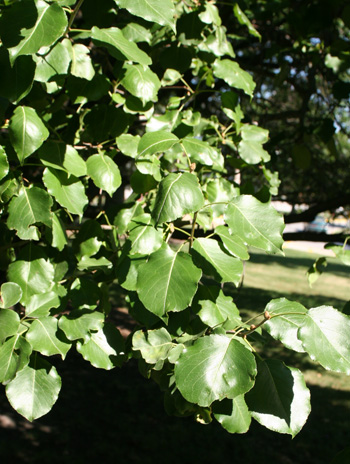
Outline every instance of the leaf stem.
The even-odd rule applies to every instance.
[[[67,34],[71,27],[78,12],[81,6],[84,1],[85,0],[79,0],[70,16],[67,27],[66,31],[66,35]]]
[[[198,212],[197,210],[194,214],[192,225],[191,233],[190,238],[189,249],[191,249],[192,248],[194,236],[196,223]]]

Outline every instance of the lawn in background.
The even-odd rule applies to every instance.
[[[268,339],[264,352],[268,356],[282,358],[288,365],[298,367],[304,371],[311,391],[312,411],[307,423],[301,432],[292,440],[289,436],[276,434],[253,422],[249,433],[242,435],[230,435],[216,423],[206,426],[198,424],[191,418],[176,418],[167,416],[162,405],[162,395],[157,386],[140,376],[134,359],[122,368],[108,372],[90,367],[77,353],[69,352],[65,363],[57,359],[55,363],[62,377],[63,385],[60,397],[51,413],[31,424],[13,411],[7,402],[1,386],[0,405],[0,462],[66,464],[85,464],[97,460],[102,463],[183,464],[198,462],[202,464],[212,463],[229,464],[240,462],[247,464],[328,464],[335,454],[350,443],[350,378],[325,372],[305,356],[285,350],[277,342]],[[272,298],[286,297],[300,302],[309,308],[329,303],[340,310],[349,298],[350,290],[349,268],[332,261],[326,272],[313,287],[309,288],[306,277],[306,271],[313,261],[313,255],[286,250],[286,258],[273,256],[253,252],[250,261],[246,263],[244,285],[240,290],[233,290],[237,304],[249,316],[262,312],[267,302]]]

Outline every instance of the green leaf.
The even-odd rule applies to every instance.
[[[30,55],[36,53],[40,48],[49,46],[56,42],[64,33],[68,24],[66,15],[64,11],[56,2],[49,4],[41,0],[32,1],[30,0],[23,3],[14,5],[3,14],[1,22],[1,27],[2,31],[1,36],[6,47],[10,47],[9,52],[11,61],[14,62],[19,55]]]
[[[229,227],[232,234],[239,236],[246,244],[263,250],[272,254],[279,254],[283,255],[282,246],[283,243],[282,234],[284,227],[283,218],[270,203],[261,203],[254,197],[250,195],[241,195],[230,202],[226,210],[225,216],[225,220]]]
[[[19,302],[22,296],[22,291],[19,285],[13,282],[6,282],[1,285],[0,298],[0,307],[3,308],[10,308]]]
[[[70,213],[82,216],[84,208],[88,203],[88,199],[85,193],[85,188],[81,181],[72,175],[70,177],[62,171],[55,170],[50,168],[46,168],[43,175],[43,181],[49,193],[54,196],[57,202],[63,207],[67,209]]]
[[[95,75],[95,71],[93,67],[90,55],[90,49],[84,45],[76,43],[71,48],[71,61],[72,59],[70,73],[74,76],[85,79],[90,81]]]
[[[61,222],[58,216],[55,211],[55,213],[52,213],[52,246],[56,248],[60,251],[62,251],[68,242],[66,233],[65,228]]]
[[[199,19],[200,17],[201,21],[207,24],[215,24],[216,26],[220,26],[221,24],[221,18],[219,12],[218,7],[213,4],[209,3],[205,3],[205,10],[199,14]]]
[[[242,140],[238,145],[238,151],[240,156],[246,163],[251,164],[257,164],[262,161],[266,163],[266,162],[270,161],[270,156],[267,151],[263,149],[262,144],[253,140]]]
[[[188,155],[192,161],[208,166],[212,166],[215,162],[216,156],[214,148],[210,146],[207,142],[194,138],[190,137],[186,137],[182,139],[181,144],[183,146],[185,151]]]
[[[8,280],[16,283],[21,287],[23,294],[22,293],[21,303],[26,305],[31,295],[45,293],[51,289],[54,278],[54,266],[49,262],[41,248],[29,245],[23,249],[15,262],[11,263],[8,268]]]
[[[138,271],[139,267],[147,261],[146,256],[142,254],[136,254],[129,256],[123,250],[123,254],[118,262],[116,272],[116,276],[120,285],[127,290],[132,291],[136,291],[137,287],[137,283]]]
[[[150,255],[148,262],[144,263],[138,270],[137,289],[139,298],[147,309],[158,316],[163,316],[169,311],[180,311],[186,308],[191,302],[193,297],[197,290],[197,286],[202,274],[200,270],[192,263],[192,259],[189,254],[181,252],[175,252],[165,243],[161,248],[154,253]]]
[[[87,172],[94,182],[97,187],[102,189],[106,191],[111,197],[119,187],[121,184],[121,177],[119,169],[115,162],[109,156],[99,152],[100,153],[90,156],[87,160]]]
[[[138,145],[140,140],[140,136],[136,135],[135,136],[130,134],[123,134],[116,139],[116,142],[119,149],[125,156],[128,156],[135,159],[138,153]]]
[[[71,344],[63,341],[62,336],[60,339],[57,334],[58,326],[58,319],[49,316],[38,319],[35,319],[31,324],[30,328],[26,334],[26,338],[34,350],[39,352],[44,355],[49,356],[57,354],[61,356],[63,360],[71,347]]]
[[[16,335],[8,339],[0,348],[0,382],[4,384],[7,383],[15,377],[17,371],[19,371],[27,365],[29,361],[29,357],[32,351],[30,344],[22,337],[18,333]]]
[[[201,406],[210,406],[213,401],[228,398],[232,399],[249,391],[254,383],[253,379],[256,374],[255,356],[236,339],[222,335],[209,335],[196,340],[193,345],[184,350],[175,367],[175,373],[176,385],[185,399]]]
[[[225,226],[219,226],[215,228],[215,233],[220,237],[226,250],[231,254],[242,260],[249,260],[249,254],[246,246],[244,242],[238,235],[234,235],[230,234],[229,229]]]
[[[152,215],[158,225],[158,223],[170,222],[188,213],[191,213],[199,210],[204,204],[204,198],[197,178],[195,175],[188,173],[171,173],[161,181],[157,193]]]
[[[18,330],[20,323],[20,319],[18,314],[14,310],[8,309],[0,309],[0,344],[9,337],[16,334]]]
[[[74,310],[68,315],[64,315],[60,318],[59,323],[59,327],[65,334],[68,339],[74,341],[74,340],[83,339],[85,343],[90,339],[91,335],[91,331],[98,331],[102,329],[104,321],[104,314],[100,312],[96,311],[88,311]]]
[[[123,34],[125,38],[134,42],[146,42],[150,45],[152,38],[152,33],[150,29],[143,26],[142,25],[135,22],[129,22],[122,30]]]
[[[130,254],[141,254],[146,255],[150,254],[154,252],[160,248],[163,242],[163,234],[162,230],[158,230],[154,227],[153,220],[150,214],[144,214],[136,217],[130,222],[129,227],[130,232],[129,234],[129,238],[132,243]]]
[[[49,135],[49,132],[34,109],[26,106],[18,106],[15,110],[10,120],[9,129],[10,140],[17,154],[20,163],[23,164],[25,158],[26,158],[39,148]]]
[[[9,229],[16,229],[19,237],[26,233],[29,227],[33,224],[41,223],[51,227],[51,207],[53,203],[51,196],[44,190],[36,187],[28,188],[23,187],[20,191],[18,197],[13,197],[9,205],[9,216],[7,222]]]
[[[142,157],[147,155],[151,155],[159,152],[163,152],[169,149],[176,143],[179,141],[178,137],[170,132],[164,131],[157,131],[153,132],[149,132],[143,135],[138,145],[138,157]]]
[[[165,328],[161,328],[159,329],[151,330],[144,332],[140,330],[135,332],[132,338],[132,342],[133,350],[139,350],[143,358],[147,363],[151,364],[155,364],[159,361],[167,359],[168,355],[170,351],[174,345],[172,341],[171,336]]]
[[[116,4],[121,8],[125,8],[131,13],[136,16],[138,16],[148,21],[154,22],[161,25],[171,27],[175,33],[176,32],[174,16],[175,14],[175,10],[174,5],[172,0],[136,0],[132,2],[125,0],[115,0]]]
[[[306,322],[308,310],[298,302],[290,301],[284,298],[278,298],[270,301],[265,309],[271,317],[264,325],[264,327],[270,334],[274,338],[280,341],[288,348],[298,352],[304,352],[302,344],[298,337],[298,329]]]
[[[103,244],[104,240],[104,234],[102,230],[101,226],[97,221],[93,220],[86,220],[81,227],[78,235],[74,241],[73,245],[73,249],[75,254],[78,259],[80,259],[84,256],[90,257],[96,254],[100,249]]]
[[[57,293],[50,291],[50,292],[39,294],[35,294],[30,297],[27,302],[25,311],[26,315],[31,317],[38,318],[42,318],[48,316],[51,309],[54,308],[58,308],[60,305],[60,299]]]
[[[291,368],[287,366],[279,360],[270,359],[265,361],[257,361],[258,371],[254,387],[246,396],[246,401],[252,416],[255,419],[262,425],[273,431],[281,433],[290,434],[293,438],[301,429],[306,421],[311,409],[310,402],[310,393],[306,385],[302,374],[297,368]]]
[[[0,180],[1,180],[8,174],[9,170],[9,165],[6,154],[5,150],[0,145]]]
[[[64,171],[77,177],[84,176],[87,174],[86,164],[77,151],[73,146],[60,142],[46,141],[41,147],[38,152],[38,157],[44,166]]]
[[[29,93],[32,87],[35,73],[35,64],[32,57],[27,56],[19,57],[13,65],[10,64],[8,53],[3,46],[0,49],[0,67],[2,71],[0,75],[0,96],[6,98],[12,102],[17,103]]]
[[[48,82],[52,78],[59,75],[63,75],[67,74],[71,60],[70,54],[66,47],[63,43],[59,42],[47,54],[43,55],[33,55],[36,63],[35,80],[41,82]]]
[[[27,366],[17,373],[16,377],[6,385],[6,395],[13,408],[20,414],[30,421],[32,421],[44,415],[51,410],[58,397],[61,387],[61,380],[57,372],[55,367],[51,366],[47,361],[35,356],[34,360]]]
[[[125,356],[124,353],[124,341],[118,329],[111,324],[106,323],[103,328],[98,331],[91,334],[91,338],[86,343],[82,344],[79,340],[77,343],[77,351],[82,355],[84,359],[88,361],[95,367],[108,370],[112,369],[117,366],[120,367],[123,362]]]
[[[344,246],[340,245],[335,245],[332,243],[327,243],[324,248],[328,250],[328,249],[331,250],[342,263],[348,266],[350,266],[350,250],[347,250]]]
[[[199,304],[201,308],[198,314],[201,319],[204,323],[210,327],[214,327],[219,325],[227,321],[231,322],[232,328],[234,328],[241,324],[241,319],[238,308],[234,303],[231,297],[227,296],[225,296],[221,289],[219,295],[215,302],[208,299],[204,300],[199,300]]]
[[[226,253],[223,248],[215,239],[199,238],[194,241],[191,251],[195,264],[203,270],[204,274],[212,276],[221,283],[232,282],[237,286],[240,282],[243,270],[243,265],[240,260]]]
[[[239,89],[241,89],[248,95],[252,97],[254,92],[255,84],[251,76],[248,72],[242,70],[239,65],[235,62],[231,60],[226,59],[222,60],[217,59],[213,65],[213,70],[215,77],[223,79],[229,86]]]
[[[257,126],[248,124],[245,124],[241,126],[240,130],[240,134],[242,138],[242,140],[249,142],[249,141],[254,142],[261,144],[262,144],[266,143],[269,139],[269,134],[268,130],[262,128]]]
[[[153,101],[153,102],[157,101],[157,93],[161,86],[161,84],[156,74],[147,67],[145,68],[140,65],[133,65],[125,64],[124,66],[125,74],[122,79],[121,83],[127,91],[136,97],[140,98],[144,105],[148,102]]]
[[[213,403],[213,411],[215,419],[222,425],[222,427],[230,433],[245,433],[248,431],[251,421],[251,416],[249,412],[248,408],[244,399],[244,395],[240,395],[231,400],[225,399],[220,402]]]
[[[343,314],[329,306],[322,306],[310,309],[304,325],[298,330],[298,337],[301,341],[304,349],[310,356],[314,360],[320,363],[326,369],[344,373],[350,376],[350,317]]]
[[[97,46],[102,46],[106,47],[110,54],[118,60],[130,60],[145,66],[149,65],[153,62],[150,57],[138,47],[135,43],[130,41],[125,38],[121,30],[115,27],[104,29],[99,29],[98,27],[94,26],[91,31],[92,32],[91,37],[94,42]]]
[[[260,39],[261,41],[261,36],[260,34],[254,27],[243,11],[241,9],[237,3],[234,6],[234,13],[237,19],[241,25],[245,25],[247,27],[250,34]]]
[[[327,258],[323,257],[318,257],[315,261],[312,266],[308,269],[307,274],[307,276],[310,287],[316,282],[323,272],[327,266]]]

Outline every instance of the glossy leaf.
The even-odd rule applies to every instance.
[[[91,29],[91,36],[96,45],[106,47],[110,54],[114,57],[120,60],[130,60],[145,66],[149,65],[152,61],[150,57],[144,52],[134,43],[126,39],[120,29],[113,27],[105,29],[101,29],[95,26]]]
[[[65,342],[63,338],[59,336],[57,332],[58,328],[58,319],[51,317],[42,317],[33,321],[26,335],[26,338],[31,345],[33,350],[37,351],[46,356],[51,356],[57,354],[61,356],[64,359],[72,344]]]
[[[269,360],[257,362],[258,372],[254,388],[246,395],[246,399],[248,406],[253,418],[257,420],[260,424],[271,430],[281,433],[289,434],[293,437],[299,432],[305,423],[311,410],[310,401],[310,393],[306,385],[302,374],[298,369],[289,367],[278,360],[269,359]]]
[[[82,355],[84,359],[88,361],[95,367],[108,370],[112,369],[117,366],[120,367],[124,359],[124,342],[119,330],[110,324],[105,324],[103,328],[98,331],[93,333],[87,342],[83,344],[79,341],[77,343],[77,351]]]
[[[196,176],[188,173],[171,173],[161,181],[157,194],[152,214],[152,215],[158,225],[158,223],[170,222],[181,217],[185,214],[197,211],[204,205],[204,198]]]
[[[53,203],[51,196],[44,190],[36,187],[30,188],[22,188],[19,193],[19,195],[11,200],[9,207],[9,215],[7,223],[8,227],[16,230],[19,237],[26,232],[29,227],[34,224],[40,223],[51,226],[51,207]]]
[[[0,66],[2,70],[0,77],[0,96],[6,98],[12,102],[18,102],[30,92],[33,84],[36,65],[32,58],[29,56],[23,56],[18,58],[12,66],[10,62],[8,53],[3,46],[0,49]]]
[[[137,0],[130,2],[127,0],[114,0],[120,8],[124,8],[134,15],[155,23],[162,25],[171,27],[175,32],[175,25],[174,16],[175,12],[174,5],[172,0]]]
[[[191,251],[195,264],[203,270],[204,274],[212,276],[221,283],[228,282],[232,282],[237,286],[240,282],[243,270],[243,265],[240,260],[226,253],[223,248],[215,239],[199,238],[194,243]]]
[[[58,295],[55,291],[50,291],[50,292],[32,295],[27,301],[25,310],[26,316],[37,318],[43,318],[49,315],[51,309],[60,307],[60,299]]]
[[[207,166],[211,166],[214,164],[216,156],[213,148],[205,141],[194,138],[189,137],[185,137],[181,142],[181,144],[192,161],[200,163]]]
[[[9,165],[5,151],[1,146],[0,148],[0,180],[1,180],[8,174],[9,170]]]
[[[20,414],[30,421],[32,421],[44,415],[51,410],[58,397],[61,387],[61,380],[55,367],[52,366],[47,362],[36,355],[29,365],[17,373],[16,377],[6,386],[6,395],[13,408]]]
[[[284,298],[279,299],[271,300],[265,309],[271,317],[271,319],[266,321],[264,328],[269,332],[271,336],[280,341],[288,348],[298,352],[304,352],[302,344],[298,337],[298,331],[303,325],[307,319],[308,310],[298,302],[290,301]]]
[[[90,156],[86,162],[87,166],[87,172],[94,182],[96,186],[106,191],[111,197],[119,187],[121,184],[121,177],[119,169],[115,162],[109,156],[104,154],[101,151],[100,153]]]
[[[49,132],[44,124],[34,109],[26,106],[18,106],[15,110],[11,118],[9,128],[10,139],[19,159],[20,163],[23,164],[24,160],[40,147],[49,135]]]
[[[130,234],[129,232],[129,238],[132,243],[130,254],[141,254],[146,255],[150,254],[154,252],[160,248],[163,242],[163,232],[159,230],[154,227],[153,220],[150,214],[144,214],[134,218],[129,225]]]
[[[49,46],[55,43],[65,32],[67,25],[67,18],[65,12],[56,2],[49,4],[42,0],[30,1],[23,4],[12,7],[3,17],[1,22],[2,30],[2,39],[5,44],[10,44],[9,52],[11,61],[14,62],[17,57],[21,55],[28,55],[36,53],[40,48]],[[34,25],[32,27],[26,28],[27,23]]]
[[[94,77],[95,71],[91,61],[90,52],[89,48],[82,44],[76,43],[71,48],[71,66],[70,73],[74,76],[85,79],[90,80]]]
[[[191,302],[193,297],[196,292],[198,283],[202,273],[193,263],[190,255],[182,252],[174,252],[168,245],[164,244],[160,249],[150,255],[148,262],[144,263],[138,270],[137,286],[138,296],[147,309],[158,316],[163,316],[169,311],[180,311],[186,308]]]
[[[237,62],[230,60],[226,59],[222,60],[217,59],[213,64],[213,68],[214,76],[222,79],[230,86],[234,88],[241,89],[248,95],[252,98],[255,84],[250,74],[247,72],[241,69]]]
[[[244,25],[247,27],[250,34],[260,39],[261,41],[261,36],[260,34],[254,27],[248,18],[238,5],[238,3],[235,3],[234,8],[234,13],[240,24]]]
[[[184,350],[175,367],[175,377],[177,386],[186,400],[204,406],[210,406],[213,401],[228,398],[232,399],[249,391],[253,386],[256,373],[256,366],[253,354],[236,339],[222,335],[210,335],[199,339],[191,346]]]
[[[143,358],[147,363],[151,364],[155,364],[159,361],[167,359],[168,354],[174,345],[172,341],[171,336],[165,328],[159,328],[161,329],[151,330],[144,332],[140,330],[136,331],[133,336],[132,340],[133,350],[140,351]]]
[[[179,140],[178,137],[170,132],[162,131],[156,131],[154,132],[149,132],[143,135],[138,145],[138,157],[142,157],[147,155],[151,155],[159,152],[163,152],[169,149]]]
[[[148,102],[153,101],[157,101],[157,93],[161,86],[161,84],[156,74],[148,68],[144,68],[143,66],[139,65],[130,65],[126,64],[124,67],[125,73],[121,82],[125,89],[133,95],[141,100],[144,105]]]
[[[263,149],[262,145],[258,142],[251,140],[247,141],[243,139],[238,145],[238,151],[240,156],[246,163],[251,164],[257,164],[261,162],[261,161],[266,162],[270,161],[270,156],[267,151]]]
[[[248,431],[251,421],[251,416],[247,406],[243,395],[239,395],[232,400],[225,399],[219,402],[213,404],[213,411],[215,419],[222,425],[222,427],[230,433],[245,433]]]
[[[64,226],[56,213],[52,213],[52,246],[56,248],[60,251],[62,251],[68,242],[66,232]]]
[[[350,266],[350,250],[347,249],[343,246],[339,245],[335,245],[331,243],[329,243],[325,245],[325,249],[330,249],[342,263],[348,266]]]
[[[95,311],[84,311],[77,310],[69,312],[70,314],[62,316],[59,321],[59,327],[65,334],[68,339],[74,341],[74,340],[83,339],[85,343],[90,339],[92,331],[98,331],[102,329],[104,321],[104,317],[103,313]]]
[[[261,203],[255,197],[248,195],[241,195],[230,202],[226,210],[225,216],[225,220],[229,227],[232,234],[238,235],[246,244],[263,250],[272,254],[283,254],[282,249],[283,240],[282,237],[284,226],[283,218],[270,203]]]
[[[0,307],[3,308],[10,308],[19,302],[22,296],[22,291],[19,285],[13,282],[6,282],[1,285],[0,294]]]
[[[249,254],[247,250],[247,247],[242,239],[238,235],[234,235],[230,234],[229,229],[225,226],[219,226],[215,228],[215,232],[220,238],[226,250],[231,254],[242,260],[249,260]]]
[[[304,349],[310,356],[314,360],[320,363],[326,369],[344,373],[350,376],[350,317],[339,312],[335,309],[329,306],[321,306],[319,307],[310,309],[304,325],[298,330],[298,337],[301,341]]]
[[[46,168],[43,175],[43,181],[49,193],[54,196],[57,202],[71,213],[81,216],[83,215],[83,211],[88,202],[88,199],[85,193],[85,189],[81,181],[74,176],[73,175],[69,176],[62,171]]]
[[[18,333],[7,340],[4,344],[0,346],[0,383],[6,384],[15,377],[17,371],[19,371],[27,365],[29,361],[29,357],[31,353],[32,349],[29,343],[22,337]]]

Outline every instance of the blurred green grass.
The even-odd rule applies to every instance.
[[[350,444],[350,378],[325,371],[304,355],[286,350],[277,342],[267,337],[264,353],[266,357],[279,357],[289,365],[298,367],[304,372],[311,391],[312,412],[307,423],[299,434],[292,440],[289,436],[276,434],[253,422],[250,431],[243,435],[230,435],[216,423],[206,426],[198,424],[191,418],[176,418],[167,416],[163,407],[162,394],[154,383],[141,377],[133,360],[123,367],[109,372],[93,368],[75,352],[69,352],[65,362],[55,358],[55,364],[62,377],[63,384],[61,394],[51,413],[31,424],[12,410],[5,397],[4,387],[1,387],[0,404],[0,462],[40,464],[84,464],[98,460],[104,463],[131,463],[154,464],[161,463],[174,464],[195,462],[229,464],[236,462],[267,464],[320,464],[329,463],[336,453]],[[247,317],[262,312],[269,299],[283,297],[298,301],[308,308],[330,303],[340,310],[349,298],[350,283],[348,268],[331,259],[328,270],[310,290],[305,273],[312,263],[314,256],[300,252],[286,250],[286,258],[253,252],[250,261],[246,263],[244,285],[239,291],[228,286],[227,290],[231,290],[237,304]]]

